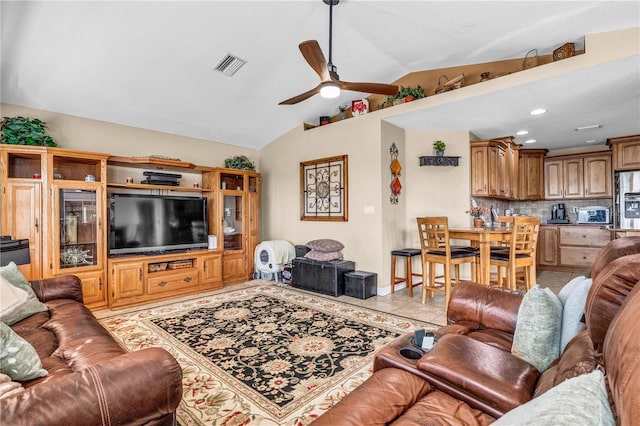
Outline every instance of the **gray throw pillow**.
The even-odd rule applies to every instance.
[[[9,326],[0,321],[0,373],[8,375],[13,381],[25,381],[45,376],[49,373],[42,368],[41,360],[38,356],[36,351],[30,344],[15,333]]]
[[[566,304],[567,299],[572,292],[578,287],[579,287],[584,280],[587,279],[585,276],[579,276],[574,278],[564,285],[558,293],[558,297],[564,306],[565,302]]]
[[[562,323],[560,345],[560,352],[561,354],[570,340],[586,327],[581,321],[584,314],[586,299],[593,280],[589,279],[581,280],[563,303]]]
[[[341,251],[327,252],[323,252],[316,250],[312,250],[306,253],[304,257],[307,258],[320,261],[343,260],[343,255]]]
[[[562,304],[556,295],[548,288],[543,289],[536,285],[526,293],[519,308],[513,340],[512,353],[537,368],[540,372],[544,372],[553,361],[559,357],[560,340],[562,317]]]
[[[20,309],[12,311],[12,313],[2,318],[2,322],[11,325],[35,313],[47,311],[46,305],[39,301],[25,277],[19,270],[14,262],[10,262],[7,266],[0,267],[0,275],[12,285],[26,292],[27,294],[27,300],[21,305]]]
[[[320,252],[334,252],[342,250],[344,247],[344,245],[338,241],[330,239],[316,239],[318,240],[313,240],[306,243],[306,246],[312,250],[316,250]]]
[[[608,402],[608,398],[603,373],[597,369],[592,372],[569,379],[551,389],[545,393],[508,412],[492,424],[498,426],[502,425],[509,426],[515,425],[546,426],[550,425],[559,426],[611,426],[615,425],[612,412]]]

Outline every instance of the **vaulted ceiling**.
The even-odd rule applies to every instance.
[[[323,1],[169,1],[115,2],[1,1],[1,102],[258,149],[304,122],[316,123],[320,115],[336,115],[339,107],[367,94],[343,91],[338,99],[325,99],[317,95],[296,105],[282,106],[278,102],[317,86],[318,77],[299,52],[298,43],[315,38],[328,56],[329,8]],[[343,80],[390,83],[411,72],[524,57],[534,47],[544,55],[566,42],[581,43],[584,35],[640,26],[640,1],[368,1],[342,0],[334,8],[332,59]],[[640,61],[638,57],[477,97],[389,119],[399,126],[409,128],[464,128],[483,138],[511,135],[521,127],[535,127],[539,147],[552,149],[584,145],[584,135],[577,135],[573,128],[596,123],[605,124],[589,137],[597,140],[640,133]],[[228,52],[248,61],[232,78],[213,69]],[[532,124],[513,112],[544,103],[555,113]]]

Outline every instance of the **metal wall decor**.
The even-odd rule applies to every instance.
[[[301,208],[301,220],[310,221],[348,221],[348,155],[343,155],[304,162],[300,162]]]
[[[392,205],[398,204],[399,199],[399,195],[402,188],[399,178],[402,168],[398,158],[399,151],[394,142],[390,148],[391,162],[390,167],[392,176],[390,185],[391,191],[390,201]]]

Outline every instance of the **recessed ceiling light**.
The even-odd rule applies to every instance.
[[[529,139],[527,140],[523,143],[528,144],[535,143],[536,141],[536,139]]]
[[[521,130],[516,133],[517,136],[527,135],[529,132],[526,130]]]
[[[547,112],[547,110],[542,108],[540,108],[532,110],[530,114],[533,115],[538,115],[543,114]]]
[[[586,140],[585,143],[589,144],[594,143],[600,142],[597,140]]]
[[[600,124],[595,124],[597,125],[593,125],[578,127],[573,130],[580,132],[578,131],[582,131],[594,129],[600,128],[603,126]]]

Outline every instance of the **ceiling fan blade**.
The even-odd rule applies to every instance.
[[[300,102],[303,101],[320,92],[320,90],[321,86],[319,84],[318,86],[308,91],[281,102],[280,101],[279,105],[292,105]]]
[[[330,79],[329,71],[325,57],[317,41],[315,40],[308,40],[299,44],[299,48],[303,56],[311,67],[319,76],[322,82]]]
[[[378,83],[354,82],[350,82],[340,81],[339,83],[342,89],[360,92],[377,94],[390,95],[396,95],[398,91],[398,87],[397,85]]]

